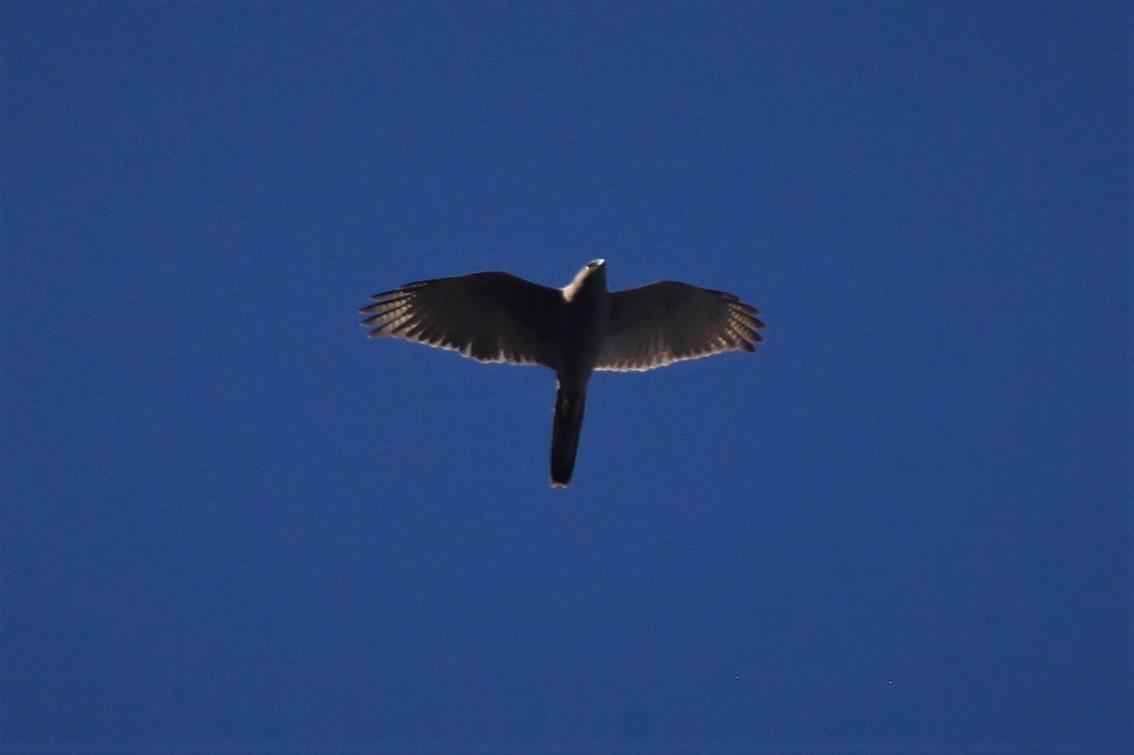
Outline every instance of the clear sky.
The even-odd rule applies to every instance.
[[[0,512],[0,752],[660,751],[717,752],[1115,752],[1134,747],[1134,486],[1131,144],[1132,13],[1128,3],[1019,2],[748,2],[2,3],[2,154],[2,508]],[[756,355],[730,354],[642,374],[598,374],[592,383],[574,483],[565,491],[547,486],[554,375],[543,368],[485,365],[403,341],[366,339],[356,311],[371,294],[411,280],[498,269],[560,287],[592,258],[605,257],[612,289],[671,278],[735,293],[764,312],[766,343]]]

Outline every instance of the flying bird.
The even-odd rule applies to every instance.
[[[667,280],[612,293],[607,289],[605,260],[590,261],[562,290],[540,285],[504,272],[487,272],[414,282],[371,297],[373,302],[359,311],[369,315],[361,324],[371,329],[370,337],[391,336],[458,352],[479,361],[542,365],[556,371],[557,391],[551,445],[551,486],[567,486],[573,474],[589,379],[594,371],[643,371],[681,361],[734,350],[753,352],[762,337],[758,310],[728,293]]]

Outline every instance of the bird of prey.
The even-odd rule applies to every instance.
[[[557,389],[551,447],[551,486],[568,486],[574,467],[588,384],[593,371],[643,371],[681,361],[733,350],[752,352],[761,339],[759,311],[731,294],[670,280],[612,293],[607,289],[605,260],[590,261],[562,290],[540,285],[504,272],[487,272],[415,282],[372,296],[373,303],[361,309],[371,337],[391,336],[455,351],[479,361],[542,365],[556,371]]]

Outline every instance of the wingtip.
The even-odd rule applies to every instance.
[[[389,322],[383,322],[384,314],[377,314],[366,318],[360,322],[361,327],[374,328],[376,333],[383,334],[388,326]]]

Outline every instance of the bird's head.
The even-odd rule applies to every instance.
[[[586,264],[577,274],[569,285],[563,289],[565,298],[572,301],[579,293],[590,294],[606,291],[606,263],[604,259],[596,259]]]

